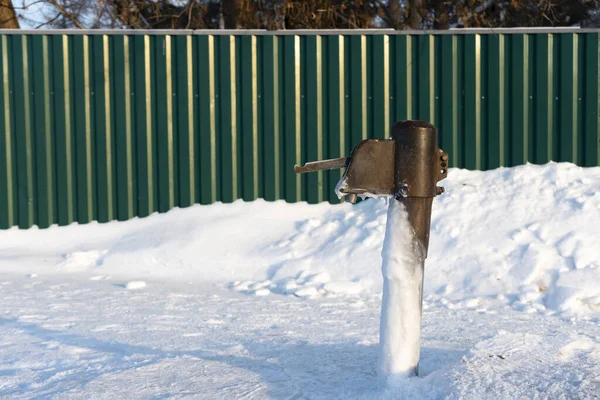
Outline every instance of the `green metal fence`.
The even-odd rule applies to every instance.
[[[294,174],[292,165],[303,161],[345,156],[362,138],[389,137],[391,123],[405,118],[432,121],[440,130],[440,146],[450,154],[452,167],[487,169],[530,162],[567,161],[586,166],[599,165],[599,31],[556,30],[484,31],[424,32],[320,32],[164,32],[80,31],[46,32],[0,31],[0,228],[63,225],[75,222],[122,220],[200,203],[257,199],[337,203],[333,189],[342,171],[321,172],[307,176]]]

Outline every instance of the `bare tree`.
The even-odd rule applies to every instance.
[[[25,8],[29,4],[44,4],[46,12],[40,25],[62,28],[168,29],[237,29],[348,29],[380,27],[398,29],[448,29],[452,27],[505,27],[528,26],[598,26],[600,22],[600,0],[24,0]],[[15,24],[14,11],[9,0],[0,0],[4,10],[10,13],[2,19]]]

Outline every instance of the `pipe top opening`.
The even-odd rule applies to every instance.
[[[426,121],[416,120],[406,120],[404,121],[400,121],[396,123],[394,127],[401,127],[405,129],[425,128],[426,129],[436,129],[436,127],[432,124]]]

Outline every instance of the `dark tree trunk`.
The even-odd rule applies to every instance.
[[[17,17],[11,0],[0,0],[0,29],[19,29],[20,27],[19,22]]]
[[[450,25],[450,9],[449,2],[441,1],[436,4],[436,10],[435,20],[433,25],[435,30],[445,30],[449,29]]]
[[[236,16],[236,4],[235,0],[222,0],[222,8],[224,23],[224,29],[237,29]]]
[[[390,27],[396,30],[403,29],[403,11],[399,0],[389,0],[387,8],[388,23]]]
[[[421,7],[422,0],[409,0],[409,13],[408,17],[407,26],[409,29],[418,30],[421,28],[421,17],[419,13],[419,10]]]

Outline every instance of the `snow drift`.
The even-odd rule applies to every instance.
[[[0,232],[0,271],[27,274],[84,274],[147,281],[167,279],[188,282],[228,282],[232,290],[248,294],[304,297],[349,295],[365,291],[381,292],[381,255],[386,221],[387,199],[370,199],[354,205],[346,204],[337,205],[254,201],[175,209],[167,213],[129,221],[23,230],[15,228]],[[541,166],[527,165],[484,172],[451,169],[445,182],[446,192],[434,200],[429,254],[425,271],[425,299],[460,308],[485,308],[488,301],[500,301],[516,310],[528,313],[582,315],[600,312],[600,269],[598,240],[600,231],[600,168],[583,168],[567,163],[551,163]]]

